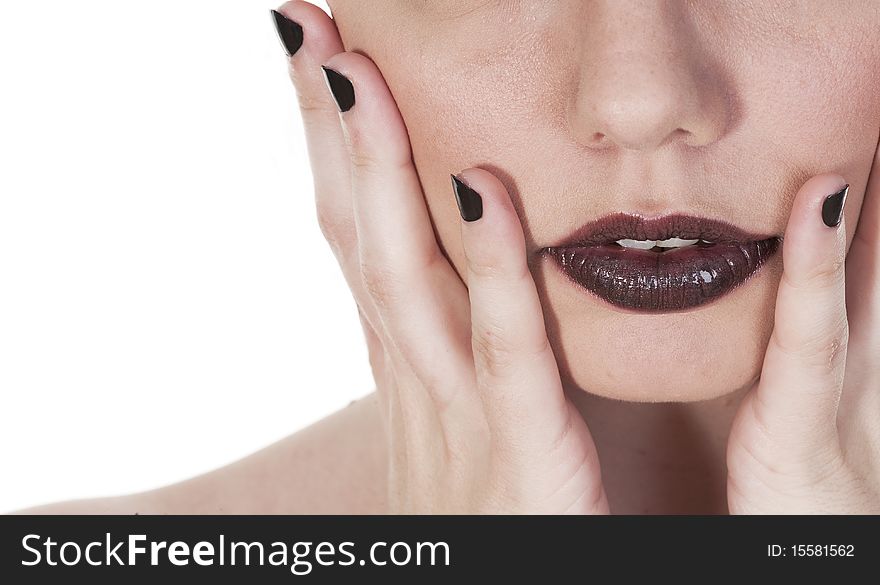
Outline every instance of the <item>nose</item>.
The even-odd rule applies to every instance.
[[[583,19],[585,29],[578,38],[584,39],[576,99],[573,107],[571,124],[580,141],[588,147],[599,150],[617,147],[631,150],[648,151],[676,142],[695,147],[710,144],[723,135],[730,119],[731,105],[728,96],[733,95],[724,80],[723,72],[701,46],[700,37],[681,3],[668,0],[602,0],[588,18]]]

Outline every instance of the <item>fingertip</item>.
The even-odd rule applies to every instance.
[[[844,206],[849,187],[845,179],[839,174],[830,173],[813,177],[804,184],[796,196],[783,240],[783,250],[785,269],[788,273],[811,273],[817,265],[840,261],[839,256],[845,253],[846,234],[845,229]]]
[[[846,226],[843,210],[848,186],[843,177],[837,174],[817,175],[807,181],[798,193],[785,234],[782,253],[783,257],[782,281],[777,294],[776,327],[784,332],[784,337],[798,340],[787,344],[795,348],[808,342],[803,339],[811,335],[798,333],[798,329],[809,330],[822,328],[825,323],[830,330],[842,306],[845,294]]]
[[[340,114],[342,125],[355,172],[362,170],[398,173],[402,171],[409,175],[408,180],[415,177],[413,165],[410,137],[397,104],[377,64],[367,56],[355,51],[343,51],[331,56],[322,63],[319,69],[324,76],[326,90],[332,97]]]
[[[834,228],[839,227],[843,219],[843,211],[849,188],[849,184],[845,184],[840,190],[825,197],[822,206],[822,219],[826,226]]]
[[[271,9],[270,14],[273,20],[277,34],[284,50],[289,58],[293,56],[299,50],[303,43],[303,30],[301,25],[297,21],[280,11],[275,9]]]
[[[483,214],[483,209],[482,196],[473,188],[468,185],[465,181],[454,174],[451,174],[452,186],[457,206],[462,220],[469,223],[479,220]]]
[[[278,12],[289,18],[295,20],[310,19],[308,20],[317,19],[330,20],[331,18],[329,14],[319,6],[305,0],[290,0],[279,5],[276,9],[272,9],[272,12]]]
[[[292,0],[270,10],[270,14],[283,47],[292,62],[300,61],[304,56],[308,58],[302,66],[312,69],[316,61],[320,63],[331,55],[341,52],[344,48],[334,21],[321,7],[303,0]]]
[[[354,105],[356,101],[356,94],[354,86],[351,80],[344,74],[333,68],[333,65],[322,64],[321,68],[324,74],[326,85],[335,102],[340,113],[348,112]]]
[[[838,227],[841,221],[843,205],[848,188],[848,184],[842,175],[835,173],[827,173],[812,177],[801,187],[795,199],[787,231],[803,228],[811,231],[828,232],[827,227]]]
[[[506,274],[513,278],[518,278],[526,274],[528,267],[523,229],[506,187],[493,173],[480,168],[468,168],[451,176],[453,190],[461,219],[462,244],[471,269],[486,274]]]
[[[507,220],[511,213],[515,214],[510,196],[506,187],[493,173],[478,167],[470,167],[452,175],[452,182],[460,212],[464,221],[470,223],[490,214],[492,217],[491,221],[496,225]]]

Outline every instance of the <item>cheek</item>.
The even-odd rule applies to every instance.
[[[798,162],[807,172],[819,172],[832,168],[844,170],[864,169],[864,155],[873,153],[880,124],[880,102],[877,98],[877,80],[868,71],[880,71],[880,52],[875,51],[869,61],[859,60],[854,67],[845,63],[854,56],[845,52],[834,57],[842,63],[817,61],[815,54],[791,54],[784,51],[764,66],[746,72],[747,80],[742,83],[741,99],[748,109],[748,130],[755,138],[756,153]]]
[[[794,196],[806,180],[819,173],[838,172],[852,185],[852,196],[845,209],[848,242],[853,241],[865,188],[876,150],[880,123],[880,101],[877,97],[877,74],[880,70],[880,35],[874,35],[872,42],[860,43],[857,31],[854,37],[848,38],[835,45],[771,47],[772,53],[758,65],[738,73],[740,97],[746,109],[744,115],[746,123],[740,131],[742,139],[740,149],[744,154],[739,163],[745,168],[753,168],[759,184],[774,186],[779,201],[767,209],[775,215],[774,224],[785,226]]]
[[[546,169],[536,168],[534,153],[544,150],[559,140],[558,128],[552,120],[562,118],[564,96],[572,94],[564,85],[575,78],[556,68],[546,67],[547,62],[566,62],[556,52],[561,49],[558,32],[554,43],[550,34],[527,30],[490,31],[476,37],[463,24],[464,29],[416,35],[383,52],[380,58],[388,60],[388,67],[378,63],[395,98],[409,133],[414,159],[441,245],[457,268],[461,268],[464,256],[459,243],[459,219],[448,176],[471,166],[485,167],[505,183],[520,217],[534,216],[537,208],[548,205],[549,201],[522,200],[510,174],[523,178],[546,175]],[[457,46],[455,53],[449,53],[444,47]],[[514,44],[509,38],[519,38]]]
[[[504,180],[503,170],[520,169],[517,157],[522,155],[521,134],[529,130],[522,121],[529,120],[536,124],[543,113],[537,108],[539,96],[548,90],[540,78],[541,47],[535,53],[535,32],[487,25],[479,15],[447,22],[450,9],[441,4],[390,2],[395,14],[364,10],[357,3],[337,0],[332,6],[346,49],[362,52],[376,63],[393,95],[406,125],[416,165],[438,242],[461,275],[464,264],[464,254],[460,244],[460,219],[452,191],[449,175],[471,166],[484,166]],[[393,29],[394,34],[376,34]]]
[[[559,175],[588,179],[577,157],[556,156],[567,140],[566,113],[576,96],[580,62],[575,58],[580,31],[531,20],[528,29],[513,22],[510,27],[481,26],[477,19],[442,26],[397,16],[394,36],[375,34],[389,28],[382,15],[350,14],[339,17],[339,24],[354,23],[342,31],[348,50],[361,50],[377,63],[396,100],[409,133],[413,154],[439,243],[460,274],[464,265],[458,215],[448,175],[476,165],[495,173],[507,186],[520,217],[553,222],[558,191],[547,183],[523,185],[536,195],[521,200],[510,173],[522,181],[553,181]],[[738,189],[765,188],[790,198],[810,175],[835,169],[864,187],[880,126],[880,102],[877,98],[876,75],[866,74],[880,70],[880,39],[856,32],[839,43],[834,35],[816,34],[822,45],[795,45],[787,41],[761,47],[761,59],[743,57],[757,49],[737,45],[733,39],[716,45],[735,48],[731,62],[731,87],[742,105],[741,125],[732,129],[717,157],[707,159],[703,171],[708,177],[734,177]],[[688,400],[713,398],[753,381],[760,372],[764,349],[771,334],[776,291],[782,268],[779,258],[764,268],[759,283],[732,294],[729,300],[698,312],[689,321],[671,315],[661,328],[647,318],[642,324],[584,300],[582,295],[549,276],[550,265],[538,266],[534,276],[543,302],[547,329],[566,385],[609,397],[636,400]],[[779,215],[767,224],[785,225],[791,201],[779,201],[766,210]],[[852,239],[861,201],[847,206],[847,225]],[[558,165],[551,172],[539,163]],[[649,389],[643,381],[655,381]]]

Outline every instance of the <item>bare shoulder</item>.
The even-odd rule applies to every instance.
[[[370,394],[322,420],[238,461],[191,479],[146,492],[110,498],[69,501],[23,510],[18,513],[39,514],[365,514],[384,513],[386,506],[386,448],[376,394]]]

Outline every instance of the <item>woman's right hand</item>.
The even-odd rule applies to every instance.
[[[540,301],[528,266],[522,228],[504,185],[488,171],[471,167],[457,176],[482,197],[482,218],[461,223],[461,237],[467,259],[467,287],[443,254],[435,238],[402,117],[377,65],[361,54],[345,51],[334,22],[322,9],[303,1],[292,1],[278,11],[303,28],[304,43],[296,50],[297,34],[287,34],[291,76],[299,98],[315,186],[317,216],[355,298],[363,326],[389,441],[389,506],[395,513],[609,513],[596,450],[583,419],[564,394],[556,361],[547,337]],[[348,79],[352,85],[355,104],[344,112],[329,90],[322,65]],[[346,79],[337,78],[336,85],[345,89]],[[455,198],[450,185],[450,205]]]

